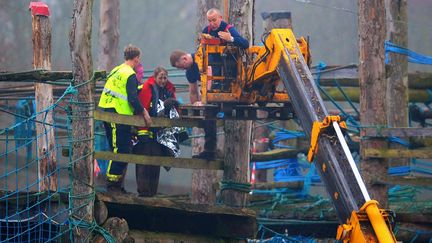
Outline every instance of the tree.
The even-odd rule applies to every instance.
[[[78,94],[75,101],[71,105],[72,131],[73,135],[72,148],[72,174],[73,178],[72,187],[72,215],[73,219],[72,223],[81,222],[93,223],[93,208],[94,204],[93,187],[94,183],[93,170],[93,147],[94,127],[93,119],[94,101],[93,96],[94,86],[91,82],[93,62],[91,52],[92,8],[93,4],[93,0],[74,0],[73,11],[72,25],[69,37],[69,42],[72,62],[73,80],[73,86],[77,88]],[[88,242],[90,233],[86,228],[75,227],[74,236],[74,242]]]
[[[100,5],[100,16],[99,37],[100,51],[99,49],[98,63],[97,67],[101,70],[105,70],[108,72],[113,69],[116,65],[119,56],[118,52],[119,48],[119,40],[120,36],[119,32],[120,12],[120,0],[101,0]]]
[[[387,92],[386,98],[388,126],[390,127],[408,127],[408,66],[407,57],[404,55],[393,53],[389,53],[389,62],[385,67],[386,72]],[[408,47],[407,24],[407,1],[405,0],[397,1],[385,0],[387,30],[386,39],[395,44],[404,47]],[[393,159],[390,164],[394,166],[401,166],[409,164],[409,159],[405,158],[406,159]],[[390,144],[390,148],[403,148],[403,145],[397,144]]]
[[[248,183],[248,175],[250,155],[251,131],[251,121],[225,120],[225,139],[226,143],[225,150],[225,163],[224,180],[240,183]],[[241,0],[230,0],[229,11],[229,22],[235,26],[241,35],[252,43],[254,32],[253,34],[254,12],[254,0],[247,1]],[[245,206],[247,195],[246,193],[233,190],[225,190],[222,194],[224,204],[231,206]]]
[[[192,175],[192,185],[191,202],[198,204],[216,204],[216,190],[214,186],[218,179],[218,172],[211,170],[193,170]],[[207,19],[206,14],[207,10],[211,8],[219,8],[220,4],[220,0],[198,0],[197,15],[198,19],[196,27],[197,33],[196,41],[196,45],[199,45],[198,40],[198,34],[201,33],[203,28],[204,28],[203,23],[207,23]],[[204,138],[192,138],[193,153],[197,154],[203,151]],[[195,128],[193,130],[194,134],[202,134],[203,129]]]
[[[385,53],[384,49],[385,31],[385,7],[383,1],[379,1],[359,0],[359,25],[358,29],[359,37],[359,71],[360,93],[360,121],[363,126],[383,126],[387,125],[387,120],[386,113],[387,109],[386,100],[386,85],[384,59]],[[387,208],[387,185],[382,185],[372,184],[372,181],[386,176],[388,167],[386,159],[366,158],[362,157],[361,166],[363,178],[372,198],[380,202],[382,208]],[[369,148],[386,148],[387,144],[384,139],[372,138],[361,140],[360,147],[362,155],[364,155],[364,151]],[[362,129],[361,136],[365,135]]]

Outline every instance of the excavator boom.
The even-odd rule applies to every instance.
[[[388,216],[384,211],[378,209],[378,202],[371,200],[363,181],[353,159],[341,129],[339,121],[330,121],[332,128],[326,129],[325,133],[321,132],[317,139],[317,148],[315,161],[318,173],[323,181],[335,207],[339,219],[342,224],[349,227],[338,230],[338,239],[351,242],[396,242]],[[291,44],[296,38],[290,29],[278,29],[271,32],[274,37],[274,46],[284,46],[278,66],[278,73],[286,89],[295,113],[298,118],[303,129],[307,136],[317,136],[312,133],[314,123],[328,119],[329,115],[310,71],[298,47]],[[363,217],[360,221],[353,222],[358,215],[366,213],[367,217]]]
[[[347,242],[396,242],[391,226],[391,217],[387,211],[378,208],[378,202],[371,199],[346,142],[342,128],[346,128],[345,122],[340,121],[339,117],[329,116],[326,108],[308,66],[310,58],[308,45],[304,38],[296,39],[291,29],[274,29],[265,37],[264,46],[249,48],[246,54],[252,62],[243,61],[240,51],[232,51],[230,47],[217,45],[204,41],[196,55],[201,72],[202,88],[202,94],[204,103],[222,104],[227,103],[241,103],[252,104],[262,102],[267,103],[276,102],[285,103],[289,102],[306,135],[311,137],[311,148],[307,158],[311,161],[315,161],[318,172],[334,205],[338,217],[341,224],[337,233],[337,239]],[[217,65],[211,63],[210,55],[220,55],[222,60],[229,55],[238,62],[232,67],[237,69],[235,77],[220,76],[212,76],[208,66]],[[277,87],[282,85],[287,93],[282,94],[278,93]],[[216,88],[212,88],[211,82],[222,83]]]

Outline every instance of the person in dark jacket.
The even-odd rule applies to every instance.
[[[227,43],[231,43],[234,45],[243,49],[247,49],[249,46],[249,41],[242,37],[238,32],[233,25],[229,24],[222,20],[222,15],[219,9],[212,8],[207,11],[208,26],[204,27],[202,32],[221,39]]]
[[[222,15],[219,9],[212,8],[207,11],[208,26],[204,27],[201,33],[208,34],[215,38],[220,38],[224,44],[237,46],[242,49],[247,49],[249,46],[249,42],[244,38],[240,35],[233,25],[227,23],[222,19]],[[229,79],[236,79],[237,73],[236,58],[231,54],[227,54],[224,58],[217,54],[210,54],[209,57],[209,64],[212,68],[212,75],[217,76],[225,76],[226,80],[223,82],[217,81],[213,81],[212,89],[224,89],[229,87]]]
[[[222,16],[220,10],[213,8],[207,11],[208,26],[204,27],[202,32],[216,38],[219,38],[225,42],[236,46],[242,49],[247,49],[249,46],[249,42],[239,34],[233,25],[228,24],[222,20]],[[198,81],[200,81],[200,75],[198,66],[196,62],[194,53],[188,53],[181,50],[176,50],[171,53],[170,62],[172,66],[181,69],[186,70],[186,77],[189,84],[189,88],[190,102],[193,104],[199,104],[200,98],[198,87]],[[215,120],[211,120],[206,122],[204,127],[205,135],[204,151],[199,154],[194,156],[194,158],[200,158],[210,160],[216,158],[217,135],[216,137],[217,129]],[[212,73],[216,76],[221,75],[221,68],[212,67]],[[212,61],[218,62],[216,61],[222,57],[218,56],[213,56]],[[230,73],[231,77],[236,75],[236,70]]]
[[[167,112],[173,107],[178,106],[178,101],[176,100],[175,89],[174,85],[167,79],[167,70],[161,67],[157,67],[154,71],[154,75],[149,78],[142,86],[142,88],[139,93],[138,97],[143,107],[148,110],[151,117],[163,116],[167,116]],[[157,141],[157,133],[160,128],[139,127],[137,132],[138,142],[133,148],[132,154],[137,154],[155,156],[170,156],[169,149]],[[137,189],[139,196],[148,197],[156,195],[158,186],[160,170],[160,166],[148,165],[142,165],[136,164],[136,171]],[[163,105],[164,109],[160,111]]]

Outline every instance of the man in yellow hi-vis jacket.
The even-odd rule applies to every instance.
[[[106,111],[126,115],[143,115],[145,121],[147,125],[151,125],[151,119],[147,111],[143,108],[138,99],[138,81],[134,69],[134,67],[140,63],[140,58],[141,52],[139,48],[128,44],[124,51],[124,56],[125,62],[112,70],[108,76],[107,81],[102,92],[98,106]],[[132,146],[131,141],[132,137],[130,125],[104,122],[107,137],[111,150],[115,153],[123,153],[130,154]],[[111,191],[125,191],[122,185],[123,178],[127,163],[109,160],[107,171],[107,189]]]

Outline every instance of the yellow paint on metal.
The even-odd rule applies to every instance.
[[[277,69],[280,63],[280,59],[285,55],[287,51],[292,59],[297,59],[297,49],[301,50],[302,55],[307,63],[309,63],[310,57],[308,44],[304,38],[296,39],[291,29],[273,29],[265,40],[265,46],[252,46],[246,50],[247,57],[252,58],[252,63],[245,63],[245,57],[240,55],[236,56],[238,74],[235,80],[229,84],[229,91],[211,89],[210,83],[216,80],[224,83],[225,77],[221,76],[212,76],[207,68],[209,63],[208,59],[209,55],[221,54],[234,47],[227,45],[218,45],[205,40],[201,41],[200,46],[195,54],[195,61],[198,65],[201,77],[201,99],[204,104],[209,103],[243,103],[252,104],[257,102],[264,103],[285,103],[289,102],[289,98],[285,91],[283,94],[275,89],[281,82]]]
[[[310,148],[307,157],[308,161],[312,163],[315,155],[317,153],[318,149],[318,140],[321,133],[326,129],[334,122],[338,122],[339,126],[342,128],[346,129],[346,123],[342,121],[341,123],[341,120],[339,116],[328,116],[324,118],[322,122],[316,121],[314,121],[311,132],[311,137]]]
[[[387,224],[378,206],[379,203],[375,200],[371,200],[367,202],[361,207],[360,211],[366,211],[367,214],[370,222],[380,243],[386,243],[397,242],[393,233]]]
[[[375,242],[386,243],[393,243],[397,242],[393,232],[392,232],[388,218],[388,216],[386,212],[378,208],[378,202],[374,200],[370,200],[363,205],[358,212],[353,211],[349,220],[346,224],[339,225],[337,232],[336,239],[344,242],[357,243]]]

